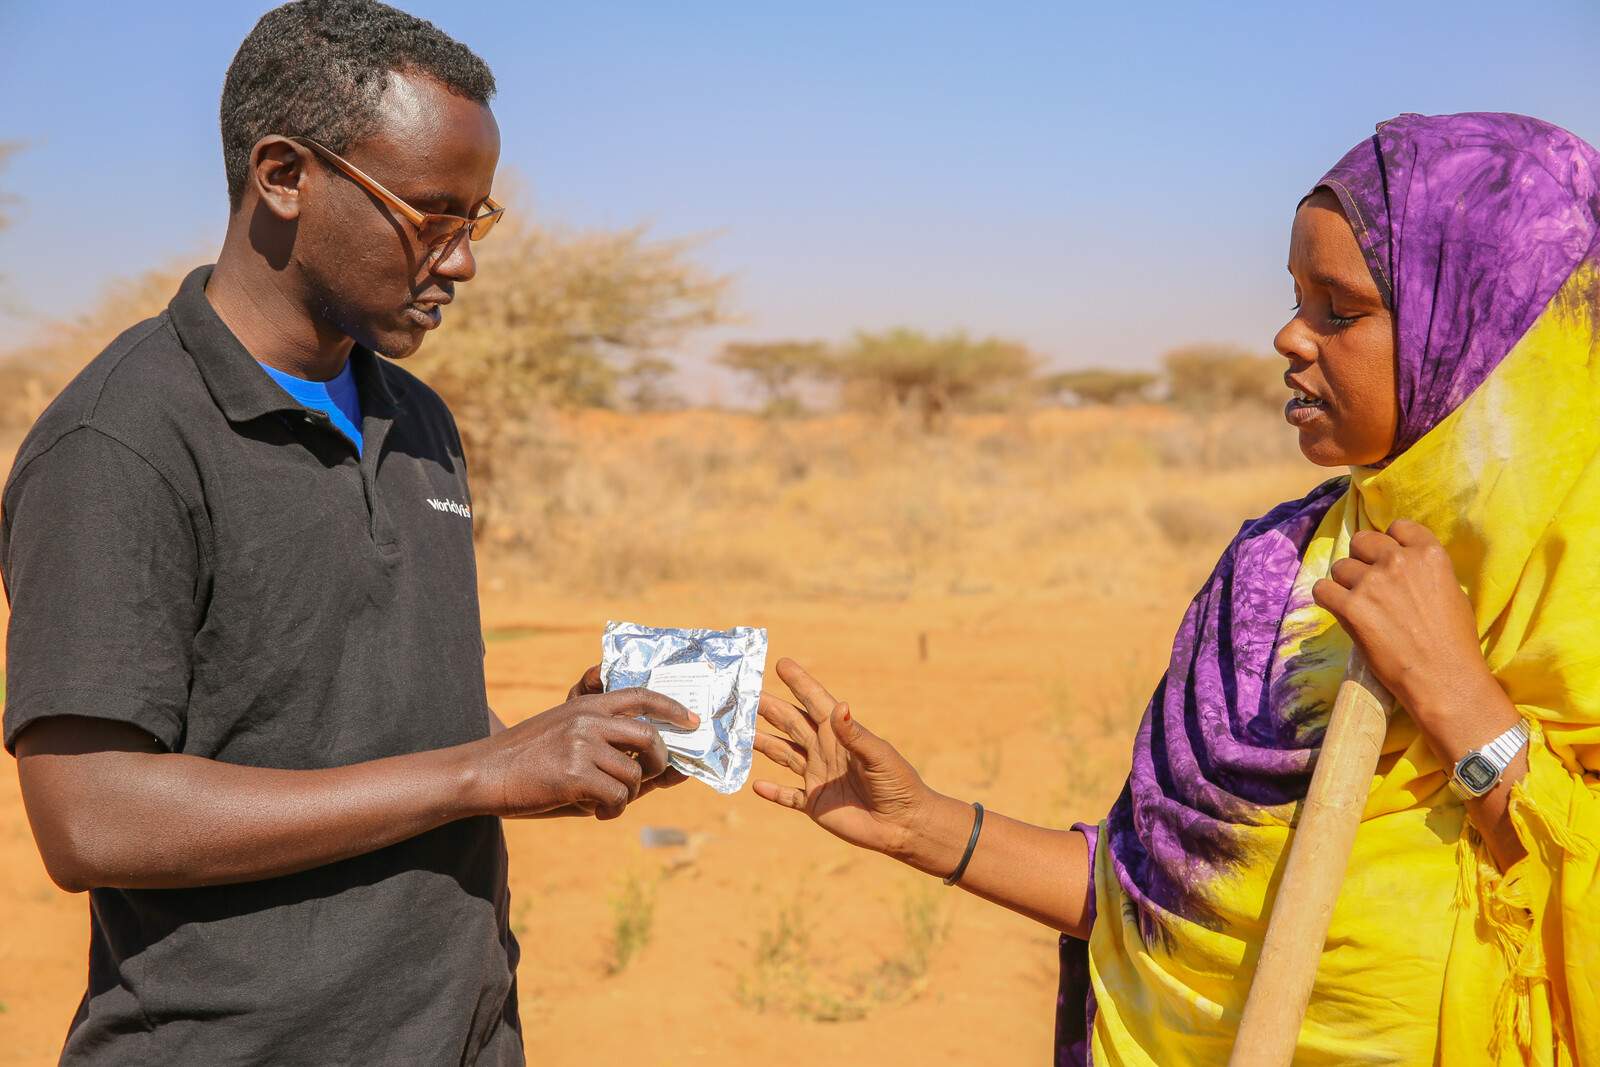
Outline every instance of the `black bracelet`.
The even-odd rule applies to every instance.
[[[979,837],[983,821],[984,811],[982,804],[974,801],[972,806],[975,810],[975,817],[971,834],[964,853],[959,863],[951,875],[943,879],[943,884],[947,886],[956,885],[964,874],[975,850]]]

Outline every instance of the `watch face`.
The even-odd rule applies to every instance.
[[[1499,775],[1497,768],[1484,755],[1473,753],[1464,759],[1457,767],[1456,774],[1461,783],[1475,796],[1488,792],[1497,782]]]

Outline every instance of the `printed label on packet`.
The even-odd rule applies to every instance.
[[[675,700],[699,717],[699,725],[691,730],[653,719],[649,720],[659,729],[665,744],[672,748],[695,753],[706,751],[713,742],[714,682],[716,673],[711,664],[701,661],[660,666],[652,668],[646,688]]]

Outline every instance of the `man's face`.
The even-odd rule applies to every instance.
[[[376,352],[398,360],[418,350],[427,331],[437,326],[458,282],[471,280],[477,268],[466,234],[442,247],[424,247],[410,221],[319,157],[307,168],[293,256],[300,266],[314,313],[332,328]],[[381,106],[381,124],[374,134],[350,146],[342,156],[418,212],[475,216],[490,193],[500,147],[498,127],[489,107],[456,95],[431,78],[392,72]]]

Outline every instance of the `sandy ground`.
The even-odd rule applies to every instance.
[[[955,890],[944,891],[950,930],[919,996],[854,1022],[826,1023],[752,1011],[736,998],[740,977],[750,973],[762,932],[802,885],[816,929],[812,960],[818,980],[843,990],[898,944],[897,905],[920,876],[878,856],[851,851],[794,814],[765,804],[747,790],[727,799],[692,781],[648,798],[617,822],[508,823],[515,925],[524,950],[520,993],[529,1061],[544,1063],[740,1064],[817,1056],[844,1064],[1045,1063],[1050,1052],[1056,978],[1053,934]],[[584,601],[492,593],[485,604],[490,698],[508,722],[554,705],[583,668],[598,659],[599,630],[608,617],[661,625],[757,625],[769,628],[774,654],[794,656],[850,700],[862,721],[902,746],[936,788],[1041,822],[1099,817],[1126,772],[1131,693],[1155,681],[1163,645],[1182,608],[1182,599],[1147,605],[981,596],[891,602],[789,599],[668,588],[634,601]],[[18,794],[12,759],[0,766],[0,1060],[20,1066],[53,1063],[83,987],[88,931],[85,899],[55,890],[38,859]],[[627,970],[609,976],[613,897],[628,874],[666,872],[658,887],[653,940]],[[689,848],[642,850],[639,831],[646,826],[682,828],[692,834]]]
[[[1322,474],[1281,458],[1283,429],[1268,416],[1194,422],[1148,407],[967,418],[944,435],[905,438],[856,417],[776,427],[747,416],[693,412],[634,418],[594,412],[555,420],[522,473],[524,512],[506,512],[498,531],[534,533],[497,544],[482,572],[489,697],[504,720],[516,721],[554,705],[597,658],[606,619],[672,626],[766,626],[775,659],[793,656],[851,704],[860,721],[898,745],[937,789],[1040,824],[1098,820],[1122,785],[1135,726],[1186,602],[1241,519],[1312,487]],[[853,850],[747,790],[728,798],[692,781],[643,800],[618,821],[508,822],[514,929],[522,945],[520,1000],[529,1061],[544,1064],[730,1065],[806,1059],[841,1064],[1046,1064],[1051,1046],[1057,967],[1053,932],[874,855]],[[19,797],[14,760],[0,757],[0,1064],[53,1064],[84,987],[89,927],[86,898],[58,892],[41,866]],[[871,977],[908,958],[901,920],[907,906],[932,901],[947,934],[917,974],[875,1001],[860,998]],[[654,883],[653,938],[627,968],[613,974],[614,932],[626,885]],[[821,1022],[817,1010],[756,1010],[748,991],[767,987],[867,1006],[865,1019]],[[786,922],[812,935],[784,972],[757,965]],[[644,827],[684,830],[687,847],[644,849]]]

